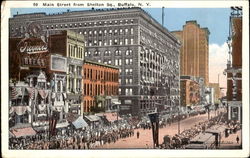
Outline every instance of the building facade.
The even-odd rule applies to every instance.
[[[66,31],[61,31],[56,34],[50,35],[49,42],[51,53],[56,53],[61,55],[62,56],[67,58],[66,69],[66,94],[65,99],[67,99],[67,103],[68,111],[66,112],[71,112],[73,113],[80,114],[81,109],[82,97],[82,68],[84,56],[84,36],[73,31],[68,30]],[[66,65],[64,62],[61,62],[57,65],[59,68]]]
[[[227,73],[227,91],[228,113],[228,119],[231,120],[236,120],[241,121],[242,119],[242,11],[243,10],[234,8],[232,11],[230,18],[230,33],[228,38],[229,54],[229,59],[227,65],[227,69],[225,70]]]
[[[19,115],[16,120],[16,123],[28,123],[38,130],[44,130],[48,129],[49,120],[53,111],[59,112],[59,124],[67,121],[65,119],[67,109],[65,97],[66,91],[66,74],[67,58],[57,54],[52,54],[48,42],[50,37],[42,33],[41,30],[37,30],[36,34],[32,33],[34,28],[39,28],[40,24],[32,23],[26,26],[28,29],[24,38],[10,38],[9,43],[10,43],[9,48],[10,66],[10,84],[11,96],[14,94],[14,98],[11,97],[10,103],[12,113],[14,109]],[[23,114],[29,114],[27,119],[24,118]],[[27,121],[21,121],[19,120],[29,120]],[[19,101],[15,98],[20,98]]]
[[[194,78],[191,77],[187,78],[187,76],[181,76],[180,84],[181,90],[180,88],[181,105],[185,107],[190,107],[198,105],[200,102],[201,97],[200,96],[200,88],[199,83],[192,79]]]
[[[95,111],[96,110],[92,108],[100,108],[100,110],[105,111],[112,110],[112,106],[117,105],[117,102],[114,102],[114,99],[118,99],[118,89],[119,85],[118,81],[119,75],[119,68],[114,66],[102,64],[101,63],[85,60],[83,66],[83,105],[81,111],[86,113],[87,112]]]
[[[209,87],[212,87],[214,90],[214,101],[215,103],[219,103],[220,95],[220,90],[219,83],[209,83]]]
[[[187,21],[185,25],[183,26],[183,30],[179,31],[174,31],[172,32],[182,43],[180,59],[180,67],[181,75],[186,75],[200,77],[204,78],[205,85],[208,86],[209,82],[209,46],[208,48],[209,42],[209,36],[210,32],[209,32],[208,28],[201,28],[199,24],[198,25],[196,21]]]
[[[10,19],[10,35],[15,37],[19,35],[17,30],[22,30],[26,22],[35,21],[41,24],[42,29],[50,34],[56,34],[62,30],[73,30],[79,34],[85,35],[85,58],[94,61],[119,67],[119,99],[121,102],[120,108],[134,115],[146,114],[153,111],[157,108],[163,110],[175,110],[180,101],[179,90],[179,53],[180,43],[168,30],[163,27],[147,13],[143,10],[139,8],[131,8],[129,9],[113,9],[103,10],[105,9],[59,13],[61,14],[48,15],[41,13],[17,15]]]

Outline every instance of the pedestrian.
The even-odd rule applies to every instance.
[[[239,143],[239,139],[238,134],[236,138],[237,144]]]
[[[137,131],[137,139],[139,139],[139,135],[140,135],[139,131]]]

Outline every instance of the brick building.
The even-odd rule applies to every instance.
[[[197,105],[200,103],[200,88],[199,83],[192,79],[194,78],[190,77],[189,79],[187,78],[182,78],[182,75],[181,78],[180,83],[181,89],[180,88],[181,105],[185,107],[189,107]]]
[[[93,109],[90,108],[96,106],[100,108],[102,108],[107,111],[108,110],[112,109],[112,106],[117,104],[117,100],[115,103],[114,100],[118,98],[118,88],[119,84],[118,82],[119,68],[114,66],[102,64],[101,63],[85,60],[83,66],[83,101],[84,99],[83,105],[81,111],[84,112],[89,112]]]
[[[242,119],[242,11],[241,9],[237,9],[233,8],[232,11],[230,18],[230,33],[228,38],[229,54],[229,59],[227,65],[227,69],[225,70],[227,73],[227,92],[228,114],[228,119],[231,120],[236,120],[241,121]]]
[[[146,12],[142,9],[138,8],[130,8],[128,9],[104,9],[67,12],[56,14],[46,15],[45,13],[23,14],[15,15],[9,20],[10,26],[10,36],[20,36],[19,31],[24,30],[27,22],[34,21],[41,24],[43,30],[52,34],[57,34],[64,30],[73,30],[79,34],[84,35],[85,45],[85,58],[94,61],[119,67],[119,99],[121,102],[121,108],[134,115],[146,114],[155,110],[156,104],[161,111],[167,110],[166,107],[170,107],[175,110],[178,105],[180,100],[179,93],[179,53],[180,43],[171,33],[154,19]]]
[[[183,30],[177,31],[173,31],[172,33],[176,35],[176,36],[182,43],[180,59],[180,75],[186,75],[204,78],[204,82],[207,87],[209,83],[209,46],[208,48],[209,42],[209,36],[210,32],[209,32],[208,28],[201,28],[199,24],[198,25],[196,21],[187,21],[185,25],[183,26]]]

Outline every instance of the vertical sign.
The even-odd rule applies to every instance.
[[[154,148],[159,146],[159,114],[155,112],[156,113],[151,113],[147,115],[149,116],[152,126],[153,142],[153,144]]]

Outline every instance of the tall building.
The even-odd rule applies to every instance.
[[[227,69],[225,70],[227,73],[227,92],[228,114],[228,119],[231,120],[236,120],[241,121],[242,119],[242,66],[242,10],[237,8],[233,8],[232,11],[230,18],[230,33],[228,38],[229,54],[229,59],[227,65]]]
[[[20,30],[25,31],[26,22],[34,21],[41,24],[43,30],[52,34],[56,34],[62,30],[73,30],[79,34],[84,35],[85,41],[85,59],[112,65],[119,67],[119,99],[121,103],[120,107],[130,113],[134,115],[146,114],[155,111],[156,107],[162,111],[171,110],[176,110],[179,105],[180,100],[179,91],[179,53],[180,43],[171,33],[154,19],[146,12],[139,8],[130,8],[128,9],[104,9],[67,12],[50,15],[43,13],[16,15],[9,20],[10,26],[10,36],[19,36]]]
[[[182,44],[181,48],[180,63],[180,71],[181,75],[186,75],[205,78],[204,79],[205,85],[208,86],[209,80],[209,46],[208,48],[209,42],[209,36],[210,32],[209,32],[208,28],[201,28],[199,24],[198,25],[196,21],[187,21],[185,25],[183,26],[183,30],[177,31],[173,31],[172,33],[180,40]]]

